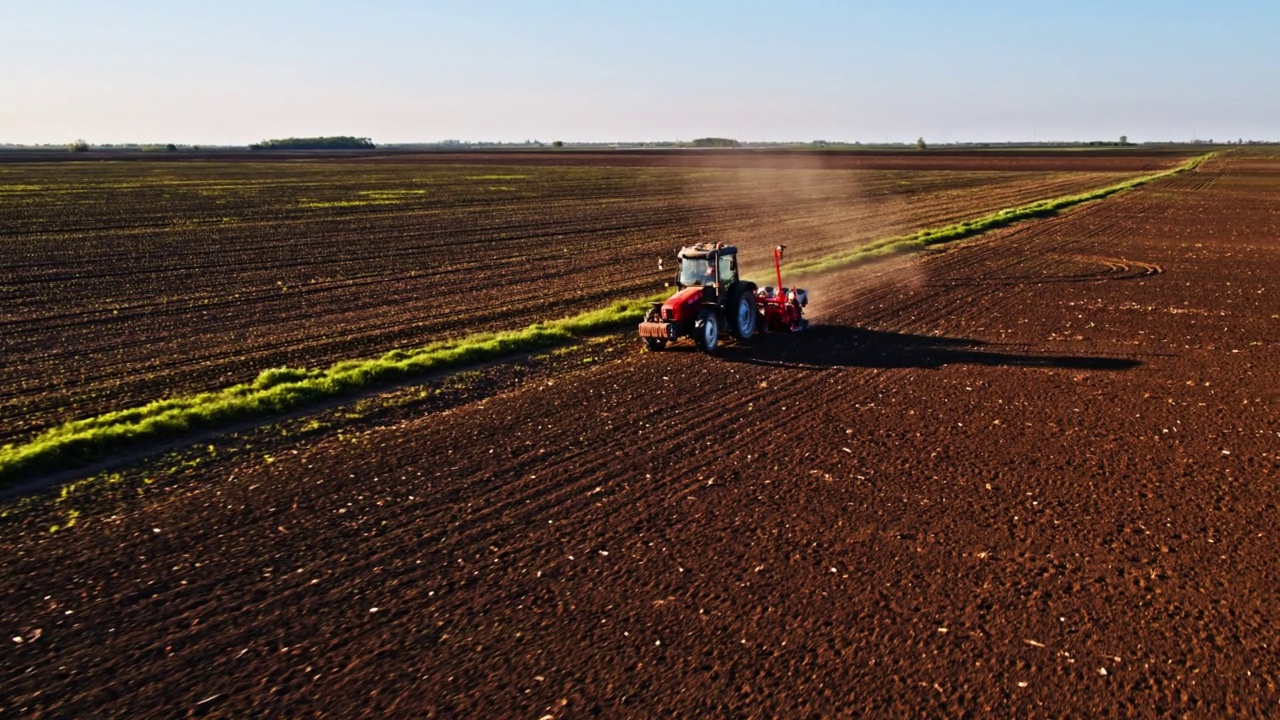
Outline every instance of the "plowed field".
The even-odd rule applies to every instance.
[[[2,536],[0,713],[34,717],[569,717],[1270,716],[1280,704],[1280,561],[1275,553],[1280,471],[1280,159],[1227,154],[1179,176],[930,254],[829,275],[813,286],[815,328],[797,336],[771,335],[713,358],[683,348],[644,354],[628,336],[528,370],[493,367],[452,401],[398,407],[301,439],[261,433],[254,452],[209,457],[174,479],[106,493],[70,528],[47,530],[66,517],[55,496],[10,510]],[[726,211],[719,232],[738,233],[746,247],[756,227]],[[972,208],[958,191],[954,209],[920,208],[911,223]]]
[[[745,257],[768,262],[768,247],[785,240],[800,260],[897,233],[950,223],[1044,197],[1079,192],[1178,163],[1177,155],[1087,155],[1005,160],[972,153],[941,161],[910,156],[696,155],[642,156],[645,166],[627,166],[632,155],[545,155],[432,156],[334,160],[0,164],[0,418],[0,443],[18,440],[59,422],[246,381],[263,369],[285,365],[314,367],[477,331],[521,327],[652,292],[670,277],[656,263],[682,244],[702,238],[743,244]]]

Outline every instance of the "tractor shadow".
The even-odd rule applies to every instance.
[[[935,368],[955,364],[1007,367],[1031,367],[1103,371],[1120,371],[1132,369],[1142,364],[1137,360],[1107,357],[1013,353],[989,349],[990,343],[970,339],[927,336],[831,325],[818,325],[798,334],[773,334],[758,336],[747,345],[734,343],[723,346],[719,354],[725,361],[799,369],[818,369],[842,367],[879,368]]]

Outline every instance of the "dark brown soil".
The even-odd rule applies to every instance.
[[[0,442],[18,441],[59,422],[252,380],[260,370],[284,365],[314,367],[474,332],[521,327],[661,290],[670,273],[657,267],[682,244],[707,239],[742,244],[746,263],[766,266],[772,245],[785,240],[800,260],[890,235],[946,224],[1038,199],[1096,188],[1178,160],[1169,154],[1060,156],[1056,166],[1042,158],[948,155],[937,168],[907,152],[880,158],[898,169],[840,169],[813,155],[784,155],[785,169],[771,155],[716,155],[718,167],[672,164],[615,168],[612,154],[509,154],[371,157],[319,155],[252,162],[136,162],[0,164],[0,394]]]
[[[498,394],[354,432],[274,444],[269,456],[211,461],[186,476],[50,534],[44,522],[60,513],[54,499],[16,511],[5,526],[0,617],[7,647],[0,662],[0,713],[24,717],[572,717],[1269,716],[1280,703],[1280,562],[1276,557],[1280,379],[1280,161],[1226,157],[1185,175],[922,258],[833,275],[813,286],[816,327],[800,336],[770,336],[712,358],[681,347],[532,374]]]

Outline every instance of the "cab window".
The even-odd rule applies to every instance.
[[[738,273],[736,261],[736,255],[719,256],[719,270],[720,282],[722,286],[726,286],[738,280]]]
[[[709,284],[714,280],[711,276],[711,267],[705,258],[682,258],[679,283],[684,286],[699,286]]]

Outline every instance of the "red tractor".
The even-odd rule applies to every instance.
[[[677,256],[680,263],[676,293],[664,302],[652,304],[639,328],[640,336],[649,350],[663,350],[669,342],[690,336],[700,349],[712,354],[718,349],[721,334],[725,329],[740,341],[747,341],[758,332],[792,332],[805,329],[807,322],[803,317],[803,309],[807,304],[807,292],[801,288],[782,289],[780,263],[785,246],[779,245],[773,250],[778,286],[757,289],[756,284],[739,279],[736,247],[719,244],[698,244],[680,250]]]

